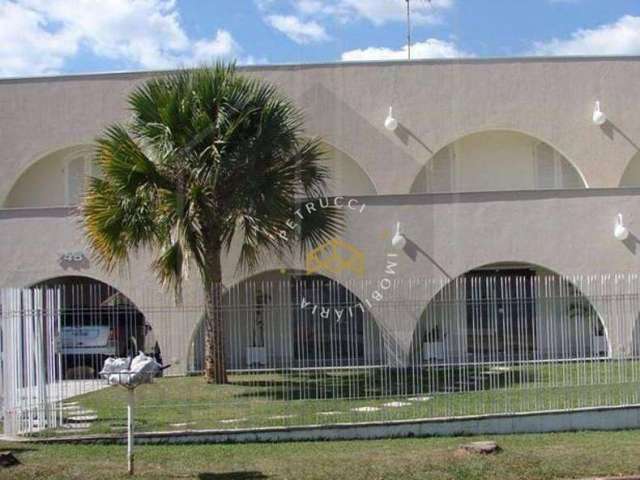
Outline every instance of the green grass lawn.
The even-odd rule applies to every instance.
[[[463,376],[461,369],[430,369],[418,373],[403,371],[326,371],[301,374],[296,372],[282,373],[230,375],[231,384],[221,386],[207,385],[201,377],[174,377],[157,379],[155,383],[137,388],[136,429],[140,431],[278,426],[393,420],[517,412],[611,405],[639,404],[640,369],[637,362],[595,362],[582,364],[525,366],[482,377],[479,373],[473,376],[479,379],[476,384],[453,388]],[[97,412],[98,421],[94,422],[87,433],[110,433],[124,430],[126,415],[126,390],[116,387],[110,388],[69,399],[84,408]],[[407,391],[406,384],[419,385],[418,391]],[[401,406],[384,405],[399,401]],[[45,435],[65,433],[46,431]],[[428,397],[420,402],[413,397]],[[353,411],[364,406],[368,411]]]
[[[458,453],[456,448],[465,442],[482,439],[463,437],[361,441],[226,445],[141,446],[136,449],[137,478],[160,479],[237,480],[272,479],[347,479],[351,480],[400,479],[456,479],[547,480],[557,478],[576,478],[640,473],[640,431],[621,431],[493,436],[503,451],[490,457]],[[0,471],[0,478],[16,480],[39,479],[75,479],[90,480],[126,478],[125,446],[13,444],[0,442],[0,450],[12,449],[23,465]]]

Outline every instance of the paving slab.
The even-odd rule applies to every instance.
[[[399,408],[409,406],[412,404],[408,402],[397,401],[393,401],[391,402],[390,402],[383,404],[383,406],[393,408]]]
[[[235,419],[228,419],[220,420],[220,423],[227,424],[244,422],[248,420],[247,418],[239,418]]]
[[[71,416],[66,419],[68,422],[77,423],[93,422],[98,420],[98,416],[94,414],[93,415],[89,414],[85,415],[77,415]]]
[[[459,448],[467,452],[481,454],[490,454],[497,453],[500,449],[496,442],[492,441],[478,441],[462,445]]]
[[[352,411],[357,412],[375,412],[380,410],[380,408],[378,407],[368,406],[364,406],[362,407],[358,407],[351,409]]]

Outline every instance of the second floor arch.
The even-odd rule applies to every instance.
[[[34,208],[72,206],[77,205],[84,191],[89,177],[99,175],[98,167],[93,161],[94,147],[88,144],[78,144],[57,149],[40,156],[21,173],[10,187],[9,192],[2,202],[2,208]]]
[[[619,185],[621,187],[640,187],[640,152],[637,152],[629,161],[620,180]]]
[[[343,195],[352,196],[375,195],[377,194],[376,186],[363,166],[351,156],[324,140],[322,140],[321,145],[324,156],[324,163],[328,168],[330,173],[330,177],[327,187],[327,196]]]
[[[410,193],[439,193],[551,189],[579,189],[588,187],[583,174],[579,170],[567,157],[548,143],[536,137],[519,131],[504,129],[492,129],[479,131],[462,136],[439,149],[420,170],[411,187]]]

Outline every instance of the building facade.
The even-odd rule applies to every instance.
[[[480,60],[457,60],[260,67],[245,67],[242,72],[273,82],[305,112],[307,134],[323,138],[333,178],[328,195],[344,207],[348,225],[340,240],[361,252],[362,269],[321,273],[347,287],[345,295],[374,303],[383,279],[430,279],[408,309],[394,311],[392,329],[386,316],[367,311],[359,338],[364,345],[392,342],[400,361],[420,343],[426,350],[419,355],[435,358],[463,361],[469,352],[470,312],[458,326],[445,322],[443,298],[472,273],[521,278],[558,276],[585,298],[586,307],[571,335],[582,338],[583,350],[561,354],[571,356],[612,356],[633,353],[639,308],[633,304],[611,311],[596,292],[596,282],[578,283],[571,279],[594,275],[635,274],[640,264],[636,234],[640,235],[640,93],[635,82],[640,76],[640,58],[543,58]],[[167,293],[161,289],[149,267],[150,256],[141,252],[124,270],[106,275],[89,255],[74,208],[83,191],[86,176],[96,172],[91,162],[92,140],[109,124],[127,119],[126,95],[144,80],[162,73],[126,73],[45,78],[0,80],[0,286],[24,287],[79,277],[103,281],[137,304],[176,374],[197,365],[199,313],[184,314],[180,322],[147,306],[166,301]],[[224,285],[232,287],[247,281],[278,280],[298,275],[307,268],[304,258],[266,262],[257,273],[239,274],[236,268],[237,251],[232,249],[224,260]],[[553,356],[555,317],[574,318],[575,305],[540,318],[545,308],[537,296],[526,318],[540,333],[525,342],[538,357]],[[282,327],[266,330],[285,339],[295,335],[291,311],[274,318]],[[295,349],[281,344],[269,352],[255,350],[252,355],[296,356]],[[400,252],[393,249],[390,240],[399,224],[407,243]],[[620,215],[631,235],[622,242],[612,232]],[[191,279],[185,289],[186,301],[198,302],[197,279]],[[592,117],[596,100],[608,118],[602,126],[594,124]],[[399,124],[393,132],[383,126],[390,105]],[[242,368],[252,364],[251,355],[242,353],[231,365]],[[238,333],[243,352],[257,342]],[[632,286],[620,281],[615,292],[622,294]],[[229,325],[239,325],[242,320],[229,318]],[[278,342],[262,338],[260,345]]]

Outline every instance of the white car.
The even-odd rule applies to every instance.
[[[75,326],[73,327],[63,327],[60,333],[58,351],[63,355],[95,355],[116,356],[116,344],[113,333],[113,329],[108,326]]]

